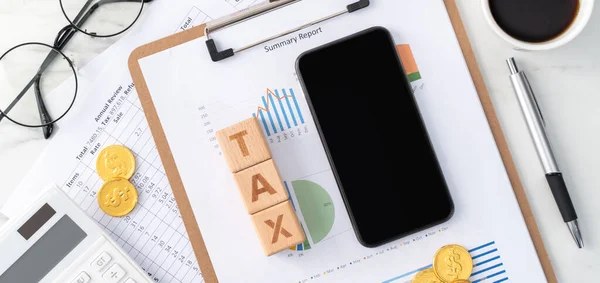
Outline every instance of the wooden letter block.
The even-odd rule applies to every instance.
[[[234,174],[234,178],[241,194],[249,214],[253,214],[282,202],[288,200],[288,193],[284,186],[274,161],[271,159]]]
[[[271,154],[265,138],[264,137],[257,118],[252,118],[216,132],[217,139],[225,156],[227,162],[232,173],[238,172],[271,158]]]
[[[293,207],[289,200],[252,215],[251,217],[260,241],[263,247],[264,253],[269,256],[301,243],[305,242],[305,236]]]

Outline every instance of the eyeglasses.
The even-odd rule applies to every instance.
[[[16,124],[25,127],[42,128],[46,140],[52,135],[55,123],[63,118],[71,110],[77,96],[78,86],[77,71],[73,62],[64,52],[65,47],[78,31],[95,38],[103,38],[112,37],[122,34],[133,26],[141,16],[144,4],[154,0],[59,0],[60,7],[69,24],[59,31],[52,45],[38,42],[30,42],[17,45],[11,48],[0,56],[0,71],[4,71],[5,80],[0,78],[0,121],[6,118]],[[56,92],[50,92],[60,84],[60,90]]]

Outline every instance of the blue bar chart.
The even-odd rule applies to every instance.
[[[304,118],[293,89],[291,88],[287,89],[266,89],[266,93],[261,98],[261,104],[257,108],[256,113],[252,113],[253,117],[257,117],[263,126],[267,136],[270,136],[298,126],[304,124],[305,122]]]
[[[487,282],[498,283],[508,281],[508,277],[496,245],[495,240],[468,250],[474,262],[474,268],[470,278],[469,279],[472,283]],[[388,280],[383,281],[383,283],[401,282],[405,282],[406,279],[425,269],[433,267],[431,264],[405,273]]]

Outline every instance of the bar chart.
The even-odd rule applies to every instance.
[[[509,279],[497,247],[495,241],[492,241],[468,250],[471,255],[474,263],[474,268],[470,278],[469,279],[472,283],[485,282],[489,282],[498,283],[508,281]],[[406,282],[406,279],[410,278],[420,271],[432,267],[432,265],[430,264],[402,274],[393,278],[383,281],[383,283]]]
[[[411,83],[422,79],[421,74],[419,70],[410,45],[406,44],[396,45],[397,52],[398,52],[404,68],[407,75]]]
[[[257,117],[264,127],[267,136],[269,136],[296,127],[305,123],[303,115],[299,105],[293,88],[284,89],[266,89],[266,94],[261,97],[262,105],[258,107],[256,113],[252,113],[253,117]]]

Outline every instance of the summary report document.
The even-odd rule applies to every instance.
[[[368,8],[321,23],[273,40],[217,63],[211,61],[204,38],[198,38],[139,60],[141,69],[219,282],[410,282],[415,273],[431,266],[431,259],[437,249],[446,244],[459,244],[469,249],[475,264],[470,282],[546,282],[542,268],[461,50],[443,1],[397,1],[373,1]],[[455,203],[455,214],[448,222],[374,249],[362,247],[357,240],[295,71],[296,58],[305,51],[374,26],[383,26],[392,32]],[[307,238],[305,242],[270,257],[265,256],[215,136],[216,131],[255,116],[259,121]],[[304,0],[210,35],[222,49],[237,48],[343,10],[352,0]],[[345,122],[351,124],[369,114],[355,108],[355,114],[347,117]],[[369,135],[373,129],[357,127],[346,136]],[[412,215],[392,215],[388,220],[390,224],[399,223]],[[372,93],[374,98],[385,104],[387,93]],[[414,199],[423,211],[428,209],[427,199]],[[390,133],[402,134],[402,120],[396,127],[389,129]],[[398,190],[419,189],[418,185],[408,187],[398,182]],[[376,140],[361,150],[379,146]]]

